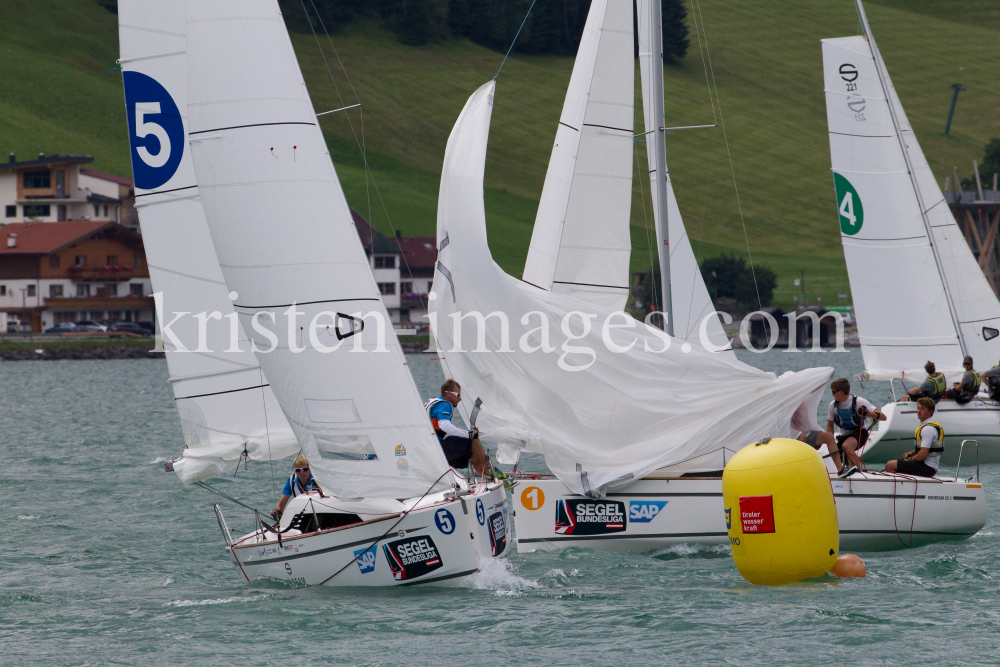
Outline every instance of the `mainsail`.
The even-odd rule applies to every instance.
[[[272,392],[235,315],[208,230],[187,145],[186,116],[185,0],[120,0],[119,7],[120,46],[137,203],[150,275],[154,290],[172,388],[181,422],[186,449],[173,467],[183,484],[199,481],[233,469],[244,455],[251,459],[276,459],[296,453],[300,447]],[[199,314],[214,316],[212,320],[197,320]]]
[[[678,342],[618,311],[595,316],[580,311],[581,301],[570,295],[542,291],[508,275],[492,260],[486,236],[483,181],[495,82],[490,82],[471,95],[449,138],[443,166],[438,213],[439,260],[430,315],[439,349],[462,387],[467,409],[477,397],[484,401],[477,421],[487,441],[544,453],[547,465],[572,491],[594,495],[626,484],[668,464],[677,471],[721,469],[729,452],[763,437],[791,434],[793,417],[801,403],[814,400],[833,370],[823,367],[777,377],[731,358]]]
[[[404,498],[422,495],[450,469],[428,420],[385,309],[325,143],[276,0],[188,0],[187,7],[188,84],[192,154],[205,213],[227,286],[238,293],[234,306],[253,343],[256,356],[323,489],[342,498]]]
[[[632,194],[634,94],[634,78],[632,0],[594,0],[590,9],[566,95],[541,196],[523,276],[527,283],[558,293],[572,294],[602,310],[623,310],[628,297],[631,242],[629,224]]]
[[[943,197],[902,108],[876,46],[863,36],[822,40],[825,86],[832,164],[843,246],[851,285],[867,379],[922,378],[924,361],[931,360],[954,381],[960,379],[963,354],[970,354],[978,365],[992,363],[1000,354],[1000,305],[979,268]]]

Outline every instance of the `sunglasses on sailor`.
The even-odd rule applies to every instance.
[[[455,396],[460,398],[461,396],[461,392],[448,391],[447,393],[449,393]]]
[[[296,468],[293,470],[297,473],[302,472],[307,472],[311,469],[308,467],[304,467],[300,468]]]

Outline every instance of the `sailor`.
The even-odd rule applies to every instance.
[[[855,452],[867,439],[867,434],[863,429],[863,423],[866,416],[876,417],[880,422],[885,420],[886,416],[868,401],[850,393],[850,382],[842,376],[830,384],[833,397],[828,412],[827,433],[834,434],[834,425],[840,428],[840,434],[836,436],[836,449],[847,457],[842,463],[838,454],[834,460],[840,470],[838,477],[845,478],[857,472],[860,462]]]
[[[954,384],[953,388],[947,390],[942,400],[954,400],[960,404],[967,404],[975,398],[979,391],[981,379],[979,374],[973,368],[973,360],[971,356],[965,356],[963,362],[963,367],[965,370],[962,381]]]
[[[824,445],[827,451],[831,456],[838,470],[841,470],[841,459],[834,434],[826,431],[813,430],[800,433],[797,439],[809,445],[818,451]]]
[[[919,387],[912,389],[902,398],[902,401],[916,401],[922,397],[927,397],[932,399],[936,403],[943,398],[946,390],[946,380],[944,374],[936,371],[935,363],[928,361],[924,367],[928,377],[921,383]]]
[[[478,429],[466,430],[454,425],[451,420],[454,408],[461,400],[461,386],[453,379],[447,379],[441,387],[441,395],[430,400],[425,406],[449,464],[455,468],[463,468],[471,464],[477,475],[483,475],[485,470],[486,457],[478,436]]]
[[[312,491],[318,491],[319,487],[312,476],[307,458],[300,453],[293,462],[294,470],[286,482],[281,497],[271,515],[276,520],[280,519],[284,509],[290,498]]]
[[[993,400],[1000,400],[1000,364],[994,366],[982,373],[981,378],[987,385],[989,397]]]
[[[886,472],[896,472],[924,477],[933,477],[936,473],[941,455],[944,450],[944,435],[943,428],[939,423],[931,421],[936,406],[930,398],[923,397],[917,401],[917,414],[920,423],[915,432],[916,445],[913,451],[905,454],[903,460],[893,460],[886,463]]]

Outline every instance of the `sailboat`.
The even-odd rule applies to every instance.
[[[732,453],[755,440],[816,429],[815,414],[832,369],[822,368],[776,376],[689,343],[682,343],[613,309],[614,282],[568,285],[553,280],[551,289],[507,276],[490,258],[486,234],[482,183],[496,81],[485,84],[470,97],[449,138],[443,167],[438,214],[439,261],[431,304],[432,325],[446,371],[460,382],[467,401],[482,401],[479,420],[484,438],[512,450],[541,452],[554,475],[524,475],[513,495],[519,552],[580,546],[609,551],[646,551],[678,543],[728,544],[726,508],[722,504],[721,470]],[[897,548],[974,534],[986,523],[981,484],[929,482],[971,501],[955,507],[916,502],[928,482],[869,474],[832,483],[841,513],[842,548],[873,550]],[[597,40],[602,48],[580,48],[583,54],[601,53],[605,37],[631,45],[631,2],[593,1],[583,42]],[[640,30],[652,25],[649,51],[659,57],[658,3],[640,3]],[[475,340],[494,346],[490,355],[463,349],[463,342]],[[664,151],[659,119],[651,117],[654,149]],[[662,76],[653,78],[654,94],[662,96]],[[629,137],[631,125],[617,125],[618,136]],[[597,299],[608,299],[606,309],[597,308]]]
[[[924,363],[930,359],[951,383],[962,379],[962,358],[969,354],[980,367],[991,366],[1000,355],[1000,304],[977,264],[942,195],[899,100],[874,39],[860,0],[855,0],[865,35],[822,40],[825,91],[833,172],[844,252],[851,284],[865,369],[858,380],[890,380],[895,398],[901,398],[907,381],[917,384],[925,378]],[[941,463],[956,464],[963,440],[977,441],[981,461],[1000,461],[1000,404],[983,395],[964,406],[952,401],[939,402],[934,417],[943,427],[947,441]],[[913,433],[918,423],[915,403],[893,401],[882,408],[888,419],[880,424],[863,452],[865,461],[883,461],[898,458],[913,447]]]
[[[233,536],[220,508],[214,508],[229,552],[246,579],[260,577],[331,586],[455,585],[477,572],[483,559],[505,555],[511,538],[503,484],[466,480],[449,467],[431,429],[394,333],[379,330],[388,320],[320,132],[276,2],[219,3],[161,0],[121,3],[122,58],[137,184],[150,197],[139,205],[143,227],[151,227],[149,257],[157,257],[164,307],[232,313],[234,339],[222,338],[223,347],[182,352],[183,341],[198,340],[198,330],[179,329],[167,358],[199,359],[181,379],[184,383],[229,381],[225,404],[206,402],[215,394],[185,398],[214,408],[195,422],[201,433],[267,420],[254,443],[271,441],[270,456],[303,450],[321,490],[294,497],[276,526],[256,517],[257,530],[241,537]],[[287,328],[283,337],[260,326],[253,303],[288,299],[294,317],[299,304],[309,317],[330,315],[324,327],[314,319],[304,341],[317,340],[317,345],[300,350],[303,339]],[[173,466],[184,481],[198,481],[229,467],[234,447],[190,447]],[[225,346],[242,347],[244,354],[215,372],[205,370]],[[291,158],[274,165],[251,157],[261,146],[269,159],[285,156],[283,140],[293,138]],[[259,378],[253,387],[234,384],[249,365]],[[253,395],[259,403],[232,403],[232,399]],[[253,459],[253,448],[244,441],[242,450]],[[204,150],[187,151],[189,139]]]

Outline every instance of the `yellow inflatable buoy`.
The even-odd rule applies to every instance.
[[[779,585],[821,576],[833,567],[839,550],[839,528],[835,503],[827,471],[820,454],[805,443],[785,438],[775,438],[745,447],[735,454],[724,469],[722,484],[727,527],[733,558],[742,576],[753,584]]]

